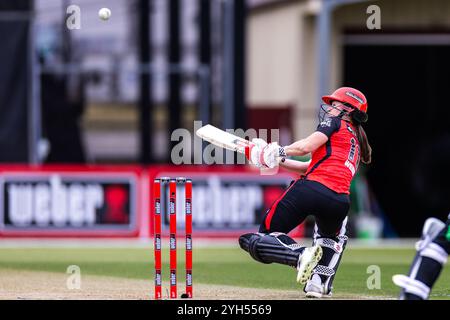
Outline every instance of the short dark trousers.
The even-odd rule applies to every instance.
[[[314,216],[318,227],[319,234],[323,237],[334,237],[338,234],[343,222],[347,215],[350,205],[349,195],[345,194],[339,194],[320,183],[302,178],[293,182],[278,200],[274,202],[267,212],[261,225],[259,231],[263,233],[278,232],[288,233],[300,224],[310,215]]]

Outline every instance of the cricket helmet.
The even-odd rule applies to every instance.
[[[327,105],[331,105],[333,101],[338,101],[349,107],[350,107],[354,110],[350,114],[351,118],[357,122],[362,123],[366,122],[368,118],[367,113],[368,105],[367,100],[363,93],[356,89],[349,87],[341,87],[336,90],[330,95],[326,95],[321,98]]]

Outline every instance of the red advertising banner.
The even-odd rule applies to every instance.
[[[138,166],[38,166],[0,166],[0,237],[138,237],[147,238],[153,235],[153,179],[164,177],[184,177],[192,179],[192,223],[195,237],[233,237],[244,232],[256,231],[264,216],[266,210],[283,192],[295,175],[283,171],[275,175],[262,175],[256,170],[247,166],[175,166],[171,165],[142,167]],[[177,213],[177,225],[182,236],[184,232],[185,219],[184,210],[184,184],[177,184],[176,205],[179,209]],[[163,189],[161,197],[162,236],[168,236],[169,222],[166,208],[168,201],[168,190]]]
[[[140,218],[139,214],[142,210],[142,170],[137,168],[70,166],[51,166],[39,167],[17,166],[1,166],[0,171],[0,236],[51,237],[55,236],[72,237],[95,237],[99,236],[110,237],[137,236],[139,232]]]

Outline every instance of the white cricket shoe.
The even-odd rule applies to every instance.
[[[313,270],[316,266],[320,260],[322,256],[322,248],[318,245],[316,245],[311,247],[305,248],[302,254],[299,259],[297,267],[298,272],[297,277],[297,281],[301,284],[305,284],[311,276]]]
[[[322,281],[319,275],[315,274],[312,277],[307,283],[304,290],[307,298],[330,298],[332,295],[331,290],[328,294],[323,283],[322,285]]]

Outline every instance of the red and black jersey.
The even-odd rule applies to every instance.
[[[324,133],[328,138],[327,142],[312,153],[312,159],[305,175],[305,179],[316,181],[324,185],[337,193],[344,193],[349,194],[350,185],[353,177],[358,168],[360,157],[360,146],[356,135],[355,128],[352,124],[337,117],[328,117],[318,125],[317,131]]]

